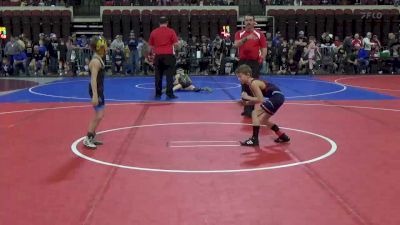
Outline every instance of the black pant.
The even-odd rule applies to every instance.
[[[244,60],[240,59],[238,63],[238,67],[239,66],[243,64],[247,64],[246,65],[250,66],[250,67],[252,70],[252,77],[253,77],[258,79],[260,75],[260,65],[258,61],[259,60]]]
[[[161,95],[162,93],[162,83],[164,73],[166,76],[167,83],[166,92],[167,96],[173,96],[173,78],[175,74],[176,70],[175,72],[176,59],[174,55],[157,55],[155,58],[155,83],[156,95]]]
[[[245,64],[251,67],[252,71],[252,77],[258,79],[260,75],[260,65],[258,61],[256,60],[239,60],[238,65],[239,66],[243,64]],[[254,109],[254,106],[252,105],[248,106],[247,104],[246,106],[244,106],[243,114],[244,116],[251,117],[251,114]],[[245,92],[251,96],[253,96],[253,94],[248,85],[242,85],[242,92]]]

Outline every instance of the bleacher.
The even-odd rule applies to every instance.
[[[17,36],[23,33],[30,39],[37,41],[39,33],[45,33],[47,34],[54,33],[58,36],[67,36],[71,35],[71,27],[72,9],[67,8],[63,7],[8,7],[0,9],[0,20],[1,24],[7,28],[8,33],[14,36]]]
[[[390,32],[399,32],[399,9],[392,6],[376,6],[372,10],[370,6],[332,6],[328,7],[320,6],[308,6],[304,7],[286,6],[269,6],[266,12],[267,16],[272,16],[275,20],[275,31],[280,30],[284,37],[295,38],[298,31],[304,31],[309,36],[314,36],[318,37],[324,32],[334,33],[341,38],[356,33],[365,33],[370,31],[382,38]]]
[[[215,37],[220,31],[221,26],[228,25],[232,28],[230,32],[232,37],[236,31],[238,15],[238,10],[236,6],[230,6],[228,10],[227,7],[220,7],[213,9],[207,9],[207,7],[199,8],[201,7],[178,7],[174,9],[164,7],[164,8],[155,7],[152,9],[148,7],[138,8],[130,10],[128,9],[109,9],[105,7],[102,7],[102,19],[105,37],[110,39],[117,34],[121,34],[125,37],[127,37],[130,31],[134,30],[137,34],[141,33],[146,40],[149,37],[151,30],[158,26],[158,18],[162,15],[169,17],[171,27],[177,31],[181,37],[185,39],[189,38],[189,35]]]

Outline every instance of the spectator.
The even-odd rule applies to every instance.
[[[346,54],[351,54],[352,52],[353,47],[352,40],[351,36],[347,35],[344,40],[343,43],[343,49],[345,50]]]
[[[296,50],[295,46],[294,41],[293,39],[289,39],[288,46],[289,50],[288,48],[288,58],[290,59],[294,59],[294,57]]]
[[[201,55],[199,64],[200,68],[200,74],[207,75],[208,73],[208,68],[210,64],[211,56],[211,54],[207,47],[207,44],[205,43],[203,43],[201,49]]]
[[[381,42],[379,40],[377,35],[373,35],[373,37],[371,41],[372,46],[375,46],[378,50],[382,48]]]
[[[122,51],[123,50],[125,46],[122,39],[122,35],[116,35],[116,37],[113,42],[112,42],[110,47],[112,50],[119,49]]]
[[[272,47],[279,47],[280,43],[281,35],[280,31],[277,31],[274,38],[273,37],[272,43]]]
[[[71,41],[71,45],[75,47],[79,47],[77,46],[79,45],[76,33],[73,33],[70,40]]]
[[[281,66],[280,64],[278,73],[279,75],[283,75],[288,74],[288,64],[285,57],[282,57],[281,60]]]
[[[264,73],[272,73],[273,71],[273,67],[272,63],[273,65],[272,49],[271,51],[272,47],[272,42],[269,42],[268,45],[267,50],[267,54],[265,62],[266,64],[264,69],[265,69]],[[293,58],[293,54],[291,58],[292,60]],[[290,53],[290,50],[289,51]]]
[[[326,33],[326,35],[325,35],[323,40],[322,41],[321,46],[332,46],[334,42],[333,39],[333,35],[331,34]]]
[[[353,38],[352,43],[353,48],[360,48],[362,43],[361,41],[358,33],[357,32],[354,36],[354,40]]]
[[[190,52],[191,55],[195,57],[197,51],[200,50],[199,47],[200,45],[198,41],[196,36],[192,36],[192,37],[188,44],[189,44]]]
[[[309,45],[308,46],[307,50],[308,54],[308,58],[309,68],[310,73],[314,75],[315,74],[314,67],[314,66],[316,62],[316,56],[318,49],[316,43],[316,41],[314,37],[310,37]],[[328,35],[327,37],[329,37]]]
[[[128,68],[129,68],[127,72],[128,72],[132,75],[135,75],[136,73],[139,69],[139,62],[138,45],[138,41],[135,36],[135,34],[131,32],[130,35],[128,42],[129,54]]]
[[[25,68],[28,68],[26,69],[27,75],[30,75],[29,68],[28,70],[29,66],[29,65],[32,59],[33,50],[33,46],[31,41],[29,39],[26,44],[26,50],[25,48],[26,56],[27,56]]]
[[[303,74],[307,74],[309,73],[308,69],[309,71],[308,53],[308,47],[304,47],[302,56],[299,61],[299,73]]]
[[[201,37],[201,43],[199,44],[204,45],[206,45],[208,49],[211,49],[211,43],[209,38],[203,35]],[[221,40],[218,41],[221,42]],[[201,45],[200,47],[202,47]]]
[[[358,63],[359,69],[362,75],[363,74],[368,73],[369,63],[369,51],[364,49],[365,48],[361,48],[358,52]]]
[[[123,52],[120,48],[116,48],[113,54],[112,60],[114,68],[113,72],[114,76],[116,74],[122,74],[123,72],[124,57],[124,53]]]
[[[336,48],[341,48],[343,44],[340,40],[339,36],[335,36],[335,38],[334,43],[333,43]]]
[[[79,76],[89,76],[90,73],[89,68],[90,61],[89,58],[85,58],[85,64],[83,68],[84,69],[79,72]]]
[[[76,39],[76,44],[78,47],[83,48],[88,48],[89,45],[88,40],[86,36],[87,35],[81,35],[80,38]],[[76,38],[76,36],[74,37]]]
[[[370,54],[372,45],[371,44],[372,33],[370,32],[369,31],[366,35],[366,36],[363,40],[363,48],[367,53],[369,57]]]
[[[298,63],[296,63],[293,59],[289,59],[288,68],[288,70],[289,74],[294,75],[296,75],[298,72]]]
[[[376,58],[380,57],[379,56],[379,53],[382,46],[381,45],[380,41],[378,39],[377,35],[373,35],[372,39],[371,40],[371,49],[370,56]]]
[[[14,55],[18,54],[25,49],[23,49],[23,48],[17,40],[17,39],[11,36],[10,41],[7,42],[5,46],[4,51],[5,54],[8,58],[8,62],[12,65],[13,65]]]
[[[46,47],[44,45],[42,46],[39,45],[39,46],[38,50],[39,48],[40,68],[39,66],[41,74],[41,75],[45,75],[45,74],[47,71],[47,56],[48,52]],[[43,50],[44,48],[44,52]]]
[[[155,55],[153,51],[149,51],[145,56],[144,65],[143,64],[144,75],[148,75],[149,73],[149,71],[153,73],[154,71],[154,63]]]
[[[307,46],[307,42],[305,42],[305,39],[301,37],[300,37],[295,41],[295,45],[293,45],[297,48],[296,49],[294,56],[294,60],[297,62],[299,62],[301,57],[303,54],[304,47]]]
[[[30,40],[22,34],[21,33],[20,40],[22,40],[25,46],[25,50],[28,46],[26,45],[30,44],[30,46],[32,49],[33,51],[33,48],[32,41]]]
[[[76,48],[76,34],[74,38],[74,33],[73,36],[67,40],[66,45],[67,49],[66,60],[66,67],[67,67],[66,71],[72,72],[72,75],[74,76],[78,75],[75,73],[77,72],[76,63],[76,51],[78,51],[74,48]]]
[[[281,61],[280,59],[283,57],[288,58],[289,49],[287,43],[286,39],[285,41],[284,39],[278,50],[278,55],[277,55],[279,60],[278,62],[279,65],[281,65]]]
[[[303,39],[304,42],[308,42],[306,35],[305,37],[305,32],[303,31],[299,31],[298,35],[298,39],[301,39],[299,38]]]
[[[224,64],[222,64],[224,56],[224,50],[222,46],[223,45],[222,41],[219,42],[215,42],[215,43],[213,46],[212,52],[212,56],[213,60],[212,61],[212,66],[211,71],[214,75],[214,73],[218,73],[223,70],[226,70],[222,68]]]
[[[388,36],[387,48],[389,49],[393,47],[393,45],[397,44],[398,42],[398,41],[395,34],[393,33],[389,33]]]
[[[347,57],[345,67],[344,69],[346,74],[354,74],[358,72],[358,48],[354,48],[354,49],[351,54],[348,54]]]
[[[1,68],[1,72],[3,75],[4,76],[12,76],[13,74],[13,67],[8,59],[9,58],[3,58],[2,61]]]
[[[346,62],[347,54],[344,48],[339,48],[337,53],[335,57],[336,68],[336,72],[340,74],[342,74],[346,71],[344,71],[344,67]]]
[[[39,46],[35,45],[34,48],[32,55],[32,59],[29,65],[30,71],[33,71],[35,76],[39,75],[38,74],[38,71],[42,76],[43,74],[43,67],[44,55],[41,54]]]
[[[233,47],[233,43],[229,36],[228,36],[224,38],[222,42],[222,47],[221,60],[219,70],[219,74],[231,74],[232,72],[233,63],[236,53],[234,48],[231,47]]]
[[[67,72],[66,62],[67,60],[67,46],[64,40],[65,39],[60,39],[60,42],[58,46],[57,47],[57,51],[59,67],[59,73],[61,77],[64,73],[66,76]]]
[[[143,48],[145,45],[145,41],[144,41],[142,36],[140,36],[138,40],[138,44],[137,48],[138,54],[138,68],[136,68],[140,71],[142,71],[143,64],[144,60]]]
[[[20,75],[20,71],[22,70],[23,74],[26,74],[27,70],[26,72],[26,53],[23,51],[22,51],[15,55],[14,56],[14,75]]]
[[[53,34],[50,34],[50,39],[46,47],[48,51],[49,63],[48,69],[51,74],[55,74],[57,73],[58,65],[58,51],[57,53],[58,45],[58,40],[55,34],[51,33]]]
[[[189,53],[188,46],[187,42],[182,39],[182,37],[178,37],[178,46],[176,49],[177,64],[177,68],[181,68],[185,70],[185,71],[189,71],[190,63],[188,57],[189,57]]]

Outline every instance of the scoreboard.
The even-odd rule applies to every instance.
[[[6,39],[7,38],[7,34],[6,27],[4,27],[0,26],[0,39]]]

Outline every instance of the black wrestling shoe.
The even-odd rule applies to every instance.
[[[278,138],[274,140],[276,143],[286,143],[290,142],[290,138],[285,134],[282,134],[282,135],[278,137]]]
[[[253,137],[250,138],[242,142],[239,143],[243,146],[257,146],[259,145],[259,141]]]

